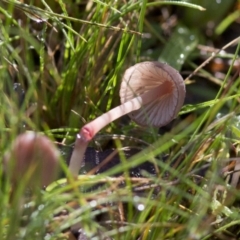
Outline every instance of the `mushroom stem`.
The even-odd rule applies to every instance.
[[[166,81],[156,87],[151,89],[143,94],[132,99],[110,110],[84,126],[82,128],[77,136],[75,143],[75,147],[70,160],[69,169],[71,173],[75,176],[77,176],[81,166],[84,156],[88,144],[92,139],[99,131],[110,123],[123,116],[129,113],[139,109],[146,104],[155,100],[160,96],[163,96],[167,94],[170,94],[173,88],[171,81]]]

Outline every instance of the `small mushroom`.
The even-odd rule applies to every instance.
[[[110,123],[124,115],[129,114],[130,117],[140,125],[148,125],[158,127],[165,125],[175,118],[180,110],[183,104],[185,96],[185,85],[182,77],[175,69],[168,65],[158,62],[141,62],[131,67],[125,71],[122,82],[120,92],[121,104],[87,124],[82,128],[77,136],[75,143],[75,148],[71,156],[69,168],[72,173],[76,176],[81,166],[84,154],[89,142],[100,130]]]
[[[50,183],[56,179],[59,168],[59,159],[60,155],[59,152],[52,142],[46,137],[42,135],[32,132],[27,132],[18,136],[12,145],[11,149],[4,155],[3,164],[4,173],[9,177],[14,187],[18,186],[24,179],[27,187],[42,187],[46,186]]]

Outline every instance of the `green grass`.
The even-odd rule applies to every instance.
[[[103,129],[95,141],[103,143],[115,134],[127,136],[123,140],[118,136],[113,145],[120,147],[132,145],[144,148],[141,152],[127,159],[120,152],[122,164],[98,175],[79,175],[79,179],[68,182],[64,178],[49,186],[46,191],[36,189],[32,193],[26,192],[24,182],[13,195],[9,180],[3,173],[3,167],[0,168],[0,220],[0,235],[2,240],[23,239],[71,239],[69,228],[78,223],[90,239],[103,239],[108,236],[117,239],[224,239],[239,237],[239,209],[238,202],[240,195],[237,187],[225,182],[222,169],[232,160],[237,158],[240,135],[239,126],[239,75],[232,74],[232,69],[239,54],[239,39],[228,45],[235,46],[232,53],[216,53],[212,58],[232,59],[222,79],[203,67],[199,67],[194,60],[202,56],[198,46],[205,44],[210,38],[199,29],[188,25],[194,12],[204,14],[199,6],[181,1],[84,1],[29,1],[29,4],[23,5],[16,1],[1,1],[0,6],[0,143],[1,160],[18,134],[27,131],[35,131],[44,133],[54,141],[69,145],[73,143],[77,132],[86,123],[119,104],[119,88],[124,71],[136,62],[148,60],[160,60],[168,63],[180,71],[186,79],[187,91],[192,87],[198,93],[199,89],[193,84],[200,78],[207,83],[203,91],[204,99],[197,103],[191,101],[182,108],[179,118],[170,130],[159,135],[158,129],[140,127],[126,118],[118,120]],[[129,178],[128,169],[148,161],[154,163],[159,171],[158,175],[135,179]],[[179,19],[164,32],[162,26],[167,23],[167,19],[156,19],[151,15],[165,6],[172,14],[183,11],[189,19]],[[19,107],[19,97],[13,90],[13,82],[18,82],[25,89],[26,94],[23,104]],[[222,34],[230,24],[228,16],[224,20],[221,14],[221,25],[218,25],[217,34]],[[86,191],[99,182],[105,183],[98,190]],[[61,159],[63,172],[69,174],[63,159]],[[208,165],[207,173],[203,176],[198,173]],[[68,210],[68,215],[56,216],[63,210]],[[113,176],[124,171],[123,177],[119,178]],[[206,58],[211,58],[213,52],[207,52]],[[164,156],[168,156],[165,162],[158,159]],[[215,79],[214,88],[210,88]],[[133,137],[136,141],[126,138]],[[94,140],[91,144],[96,147]],[[125,186],[121,185],[124,179]]]

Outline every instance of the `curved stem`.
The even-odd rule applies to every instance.
[[[128,101],[116,107],[105,113],[89,123],[83,126],[80,132],[77,136],[75,143],[75,147],[70,160],[69,169],[73,175],[77,176],[84,158],[84,155],[89,142],[99,131],[110,123],[123,116],[133,111],[140,109],[144,105],[154,100],[160,96],[170,93],[172,90],[172,83],[169,81],[164,81],[162,84],[152,89],[147,92]]]
[[[86,141],[90,141],[99,131],[110,123],[123,116],[134,111],[139,109],[146,104],[153,101],[157,98],[162,95],[162,96],[171,92],[172,88],[172,83],[168,81],[165,81],[165,82],[155,88],[152,89],[145,93],[126,102],[114,108],[100,116],[84,126],[83,127],[80,133],[80,134],[83,138]]]

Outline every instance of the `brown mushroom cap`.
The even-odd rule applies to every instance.
[[[5,154],[3,163],[4,165],[4,171],[10,178],[12,182],[15,186],[19,184],[24,177],[27,181],[27,185],[32,187],[37,186],[41,187],[45,186],[54,181],[57,175],[59,168],[59,159],[60,155],[57,149],[53,143],[46,137],[42,135],[32,132],[27,132],[18,136],[14,142],[10,150]]]
[[[183,79],[179,73],[175,69],[168,65],[158,62],[141,62],[131,67],[125,71],[121,85],[120,92],[120,96],[122,104],[155,88],[167,81],[171,87],[168,87],[166,94],[161,95],[153,101],[148,103],[144,105],[138,110],[132,112],[129,114],[130,118],[140,125],[144,126],[149,125],[156,127],[164,126],[176,117],[182,106],[184,102],[185,94],[186,93],[185,86]]]

